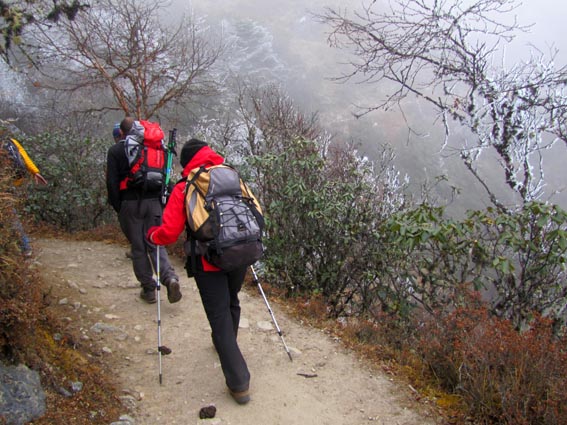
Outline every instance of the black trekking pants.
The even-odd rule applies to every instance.
[[[203,306],[207,316],[212,332],[213,343],[218,354],[228,388],[236,393],[249,389],[250,374],[245,360],[237,343],[237,336],[240,318],[240,307],[238,295],[243,283],[247,268],[242,268],[232,272],[204,272],[198,266],[194,278],[200,293]]]
[[[155,287],[154,274],[154,268],[157,264],[156,254],[157,250],[155,245],[149,243],[146,238],[146,234],[149,228],[161,224],[162,213],[163,209],[160,199],[156,198],[132,200],[122,200],[119,216],[119,220],[122,231],[129,241],[131,246],[132,262],[134,273],[141,286],[146,290],[150,290]],[[170,264],[166,248],[162,246],[159,250],[160,258],[160,278],[162,284],[170,279],[178,279],[177,275]]]

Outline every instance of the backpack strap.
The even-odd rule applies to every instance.
[[[201,166],[199,169],[191,179],[187,181],[187,186],[192,184],[200,195],[204,198],[205,198],[205,196],[199,188],[195,182],[200,175],[202,173],[207,171],[205,167],[206,166]]]
[[[193,276],[197,269],[196,256],[196,238],[192,237],[188,222],[186,218],[186,239],[190,241],[191,271]],[[188,186],[192,184],[200,195],[204,197],[204,195],[195,182],[201,173],[206,171],[206,167],[201,166],[195,175],[189,180],[187,176],[182,178],[178,180],[176,184],[186,181],[185,196],[187,196],[187,190]]]

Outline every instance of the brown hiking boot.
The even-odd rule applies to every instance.
[[[171,303],[175,303],[181,300],[182,296],[180,289],[180,286],[178,281],[176,278],[172,278],[165,282],[164,283],[164,287],[165,285],[167,289],[167,293],[168,301]]]
[[[143,287],[140,293],[140,298],[146,302],[146,303],[151,304],[156,303],[156,298],[155,289],[146,290]]]
[[[247,404],[250,400],[250,395],[248,390],[241,391],[239,392],[235,392],[229,389],[230,394],[235,401],[239,404],[242,405]]]

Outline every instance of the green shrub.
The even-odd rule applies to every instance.
[[[567,213],[557,206],[538,203],[530,203],[514,213],[501,213],[490,208],[485,211],[471,211],[464,220],[456,220],[444,217],[444,209],[423,204],[411,210],[392,215],[380,228],[380,244],[382,249],[371,263],[371,267],[377,267],[376,276],[380,283],[376,286],[375,297],[380,300],[383,309],[408,317],[415,306],[430,312],[441,309],[450,311],[462,305],[463,289],[483,290],[491,306],[491,313],[499,317],[511,320],[517,329],[528,326],[535,313],[553,318],[555,333],[559,332],[564,324],[567,301],[566,265],[567,261]]]
[[[413,308],[418,307],[430,312],[442,308],[453,309],[461,298],[462,283],[471,281],[478,272],[477,267],[469,256],[472,239],[471,227],[465,223],[444,217],[444,210],[440,207],[433,207],[427,204],[422,204],[411,210],[400,212],[389,217],[380,228],[382,250],[378,252],[372,265],[377,267],[376,274],[380,283],[377,287],[376,296],[381,302],[383,310],[395,312],[403,318],[409,319]]]
[[[484,271],[476,277],[476,285],[494,291],[491,310],[497,316],[511,320],[517,330],[529,325],[534,312],[551,317],[554,321],[554,327],[556,334],[564,324],[567,307],[567,213],[558,206],[533,202],[525,205],[522,209],[510,214],[502,214],[492,210],[471,212],[467,220],[468,224],[473,227],[474,245],[474,260]]]
[[[394,209],[403,207],[403,197],[398,186],[387,186],[385,181],[375,177],[373,165],[358,158],[353,150],[347,147],[336,147],[330,150],[326,159],[322,155],[317,141],[296,138],[285,142],[285,148],[279,153],[270,153],[256,159],[256,165],[261,170],[263,191],[262,197],[267,209],[266,272],[274,283],[287,289],[289,294],[321,294],[328,303],[330,315],[337,316],[344,313],[355,313],[367,309],[372,302],[369,289],[374,283],[373,275],[368,273],[374,253],[378,248],[376,231],[388,208]]]
[[[105,167],[108,142],[86,138],[76,137],[69,133],[53,133],[40,135],[24,141],[27,150],[48,182],[47,186],[29,187],[25,209],[38,221],[49,223],[73,231],[91,229],[103,224],[115,221],[114,215],[106,200]]]

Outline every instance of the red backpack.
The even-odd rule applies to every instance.
[[[164,140],[165,135],[159,124],[152,122],[142,120],[135,121],[130,131],[124,141],[125,152],[130,166],[130,171],[128,175],[120,184],[120,189],[133,188],[139,188],[145,191],[154,191],[161,190],[165,179],[166,157],[165,153]]]

